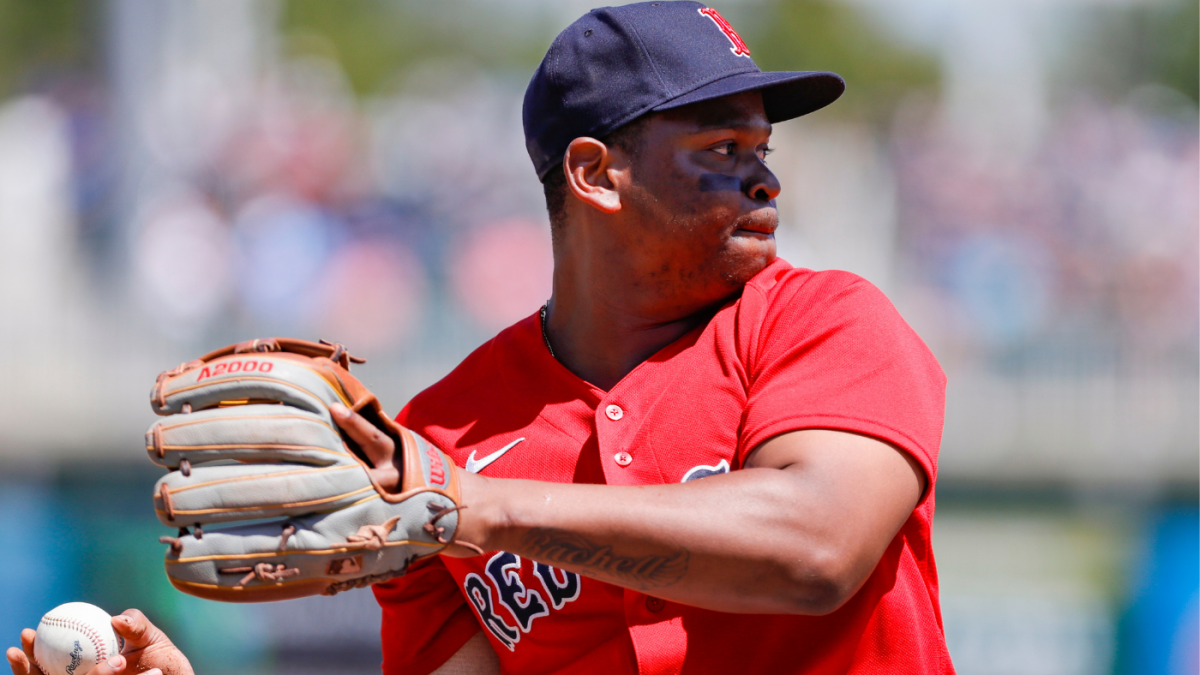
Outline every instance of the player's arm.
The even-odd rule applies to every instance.
[[[121,654],[95,666],[87,675],[119,675],[123,673],[140,673],[144,675],[194,675],[188,660],[163,632],[151,623],[140,610],[130,609],[112,619],[113,629],[125,640],[125,646]],[[34,644],[37,632],[32,629],[24,629],[21,634],[21,648],[11,647],[5,653],[13,675],[43,675],[34,664]]]
[[[745,469],[682,484],[638,487],[563,484],[468,477],[464,482],[464,502],[472,507],[458,536],[469,541],[476,536],[486,550],[499,549],[673,601],[728,612],[823,614],[838,608],[860,588],[918,502],[924,490],[924,472],[910,456],[879,440],[854,434],[823,430],[802,430],[770,439],[749,456]]]
[[[502,550],[669,600],[726,612],[820,614],[832,611],[849,599],[864,583],[925,490],[925,473],[908,454],[875,438],[828,430],[802,430],[781,435],[764,443],[749,456],[744,469],[681,484],[636,487],[568,484],[496,479],[463,473],[463,503],[469,506],[456,537],[490,550]],[[338,420],[360,443],[370,442],[358,417]]]

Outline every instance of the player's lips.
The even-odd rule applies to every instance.
[[[756,219],[745,222],[738,223],[735,233],[750,234],[765,236],[773,236],[774,233],[778,226],[778,221],[773,218],[769,219]]]
[[[735,220],[733,224],[735,228],[733,234],[770,238],[777,229],[779,223],[773,200],[766,208],[759,207]]]
[[[776,226],[770,226],[746,225],[741,227],[737,228],[736,232],[744,233],[748,233],[769,236],[773,236]]]

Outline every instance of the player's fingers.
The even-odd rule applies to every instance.
[[[27,675],[27,670],[25,666],[23,653],[17,647],[11,647],[6,650],[6,656],[11,670],[14,675]]]
[[[394,441],[381,430],[363,417],[340,404],[334,404],[330,408],[333,418],[338,425],[362,450],[374,468],[378,469],[392,466],[392,460],[395,449]]]
[[[24,659],[26,671],[32,675],[42,675],[42,671],[36,667],[37,660],[34,656],[34,639],[37,638],[37,631],[31,628],[25,628],[20,634],[20,650]]]
[[[113,627],[125,641],[123,653],[130,662],[128,666],[129,670],[143,675],[163,675],[163,671],[158,667],[149,667],[151,663],[161,664],[173,673],[192,673],[191,668],[186,658],[173,644],[167,635],[150,621],[139,609],[129,609],[113,618]]]
[[[88,671],[87,675],[118,675],[124,672],[127,664],[126,659],[120,654],[111,656],[107,661],[98,664]]]
[[[39,670],[32,665],[31,661],[22,650],[15,647],[10,647],[5,653],[13,675],[41,675]]]
[[[128,652],[144,648],[158,641],[166,640],[165,634],[152,624],[139,609],[127,609],[121,614],[113,617],[112,622],[114,629],[125,641],[124,651]]]
[[[400,473],[393,463],[395,444],[393,440],[360,415],[339,404],[333,404],[330,409],[333,419],[346,434],[360,448],[372,467],[369,471],[374,481],[384,490],[390,492],[398,492]]]
[[[21,647],[24,655],[30,664],[35,663],[34,650],[34,643],[36,636],[36,631],[27,628],[22,630],[21,635]]]

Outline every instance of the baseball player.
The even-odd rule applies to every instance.
[[[460,500],[452,547],[407,565],[406,575],[372,586],[383,608],[383,672],[640,673],[953,673],[943,634],[930,534],[946,380],[932,355],[879,290],[854,274],[796,269],[775,256],[777,180],[766,164],[771,125],[817,110],[839,98],[845,85],[831,72],[760,72],[741,38],[717,11],[690,1],[662,1],[593,10],[559,34],[530,82],[523,107],[527,148],[547,194],[555,263],[552,298],[541,309],[485,343],[444,379],[416,397],[395,418],[459,466]],[[397,443],[363,416],[334,403],[333,420],[370,457],[391,457]],[[14,673],[26,675],[17,656],[10,650]],[[282,582],[269,567],[262,578]]]

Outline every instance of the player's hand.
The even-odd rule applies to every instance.
[[[373,467],[369,472],[382,489],[394,493],[398,491],[401,476],[399,468],[394,465],[395,449],[395,441],[363,417],[341,404],[333,404],[329,409],[333,418],[343,432],[357,444]]]
[[[158,670],[164,675],[193,675],[193,670],[187,658],[172,642],[165,633],[151,623],[142,612],[136,609],[129,609],[113,618],[113,626],[118,634],[125,642],[121,657],[128,662],[128,673],[140,673]],[[106,665],[101,664],[88,675],[106,675],[126,672],[120,669],[105,671],[98,670]]]
[[[338,425],[362,450],[374,468],[368,470],[383,489],[393,493],[399,491],[401,472],[394,464],[395,441],[363,417],[340,404],[334,404],[329,408],[333,418]],[[459,538],[469,542],[483,541],[480,519],[467,518],[460,521],[460,525],[468,534]],[[452,557],[471,557],[480,554],[475,548],[455,545],[449,547],[441,553]],[[459,476],[464,494],[473,493],[473,486],[478,479],[474,474],[463,472]]]
[[[86,675],[120,675],[124,673],[135,673],[147,675],[193,675],[193,671],[187,659],[161,630],[156,627],[137,609],[131,609],[113,618],[112,624],[115,631],[125,642],[123,653],[93,667]],[[8,649],[6,655],[14,675],[44,675],[34,664],[34,643],[37,633],[32,629],[24,629],[21,634],[21,650],[14,647]]]

